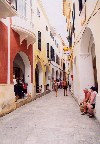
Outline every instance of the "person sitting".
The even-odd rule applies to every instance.
[[[97,91],[96,93],[96,88],[94,87],[92,87],[90,88],[91,92],[90,100],[87,106],[89,115],[89,118],[92,118],[94,116],[94,112],[93,112],[95,107],[96,99]]]
[[[79,104],[83,106],[83,113],[80,115],[85,115],[87,112],[87,102],[89,101],[91,94],[91,93],[86,87],[83,91],[85,95],[85,97],[81,103]]]

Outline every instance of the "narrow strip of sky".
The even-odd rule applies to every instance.
[[[47,14],[51,25],[53,25],[53,27],[55,27],[58,33],[60,33],[66,42],[66,24],[65,17],[64,17],[62,12],[63,12],[62,8],[63,10],[63,4],[62,0],[42,0],[42,2]]]

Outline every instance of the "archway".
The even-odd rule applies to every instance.
[[[18,53],[17,53],[14,59],[13,64],[13,75],[15,75],[15,78],[18,79],[23,79],[24,82],[27,83],[27,93],[31,95],[32,94],[32,90],[31,75],[31,65],[28,57],[24,52],[20,52]]]
[[[80,54],[80,73],[81,87],[82,89],[86,87],[88,88],[92,86],[96,86],[96,87],[98,86],[97,77],[96,62],[95,48],[95,44],[93,35],[91,30],[89,29],[91,28],[86,28],[86,29],[82,37],[81,43]]]
[[[21,78],[25,79],[25,65],[22,58],[19,53],[15,56],[13,63],[13,75],[14,73],[16,80],[17,78]]]
[[[35,73],[35,77],[36,89],[36,93],[40,93],[44,91],[43,78],[43,72],[42,67],[39,61],[36,65]]]

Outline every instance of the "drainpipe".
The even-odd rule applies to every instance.
[[[10,84],[10,18],[8,18],[8,70],[7,83]]]

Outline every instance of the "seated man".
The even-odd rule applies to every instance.
[[[91,94],[91,92],[87,89],[86,88],[82,91],[84,91],[85,96],[84,100],[79,104],[83,105],[84,110],[83,111],[82,115],[85,115],[87,112],[87,102],[89,101]]]
[[[96,101],[96,97],[97,93],[95,87],[92,87],[90,88],[91,92],[90,100],[87,106],[89,114],[89,116],[90,118],[94,116],[93,109],[94,111]]]

